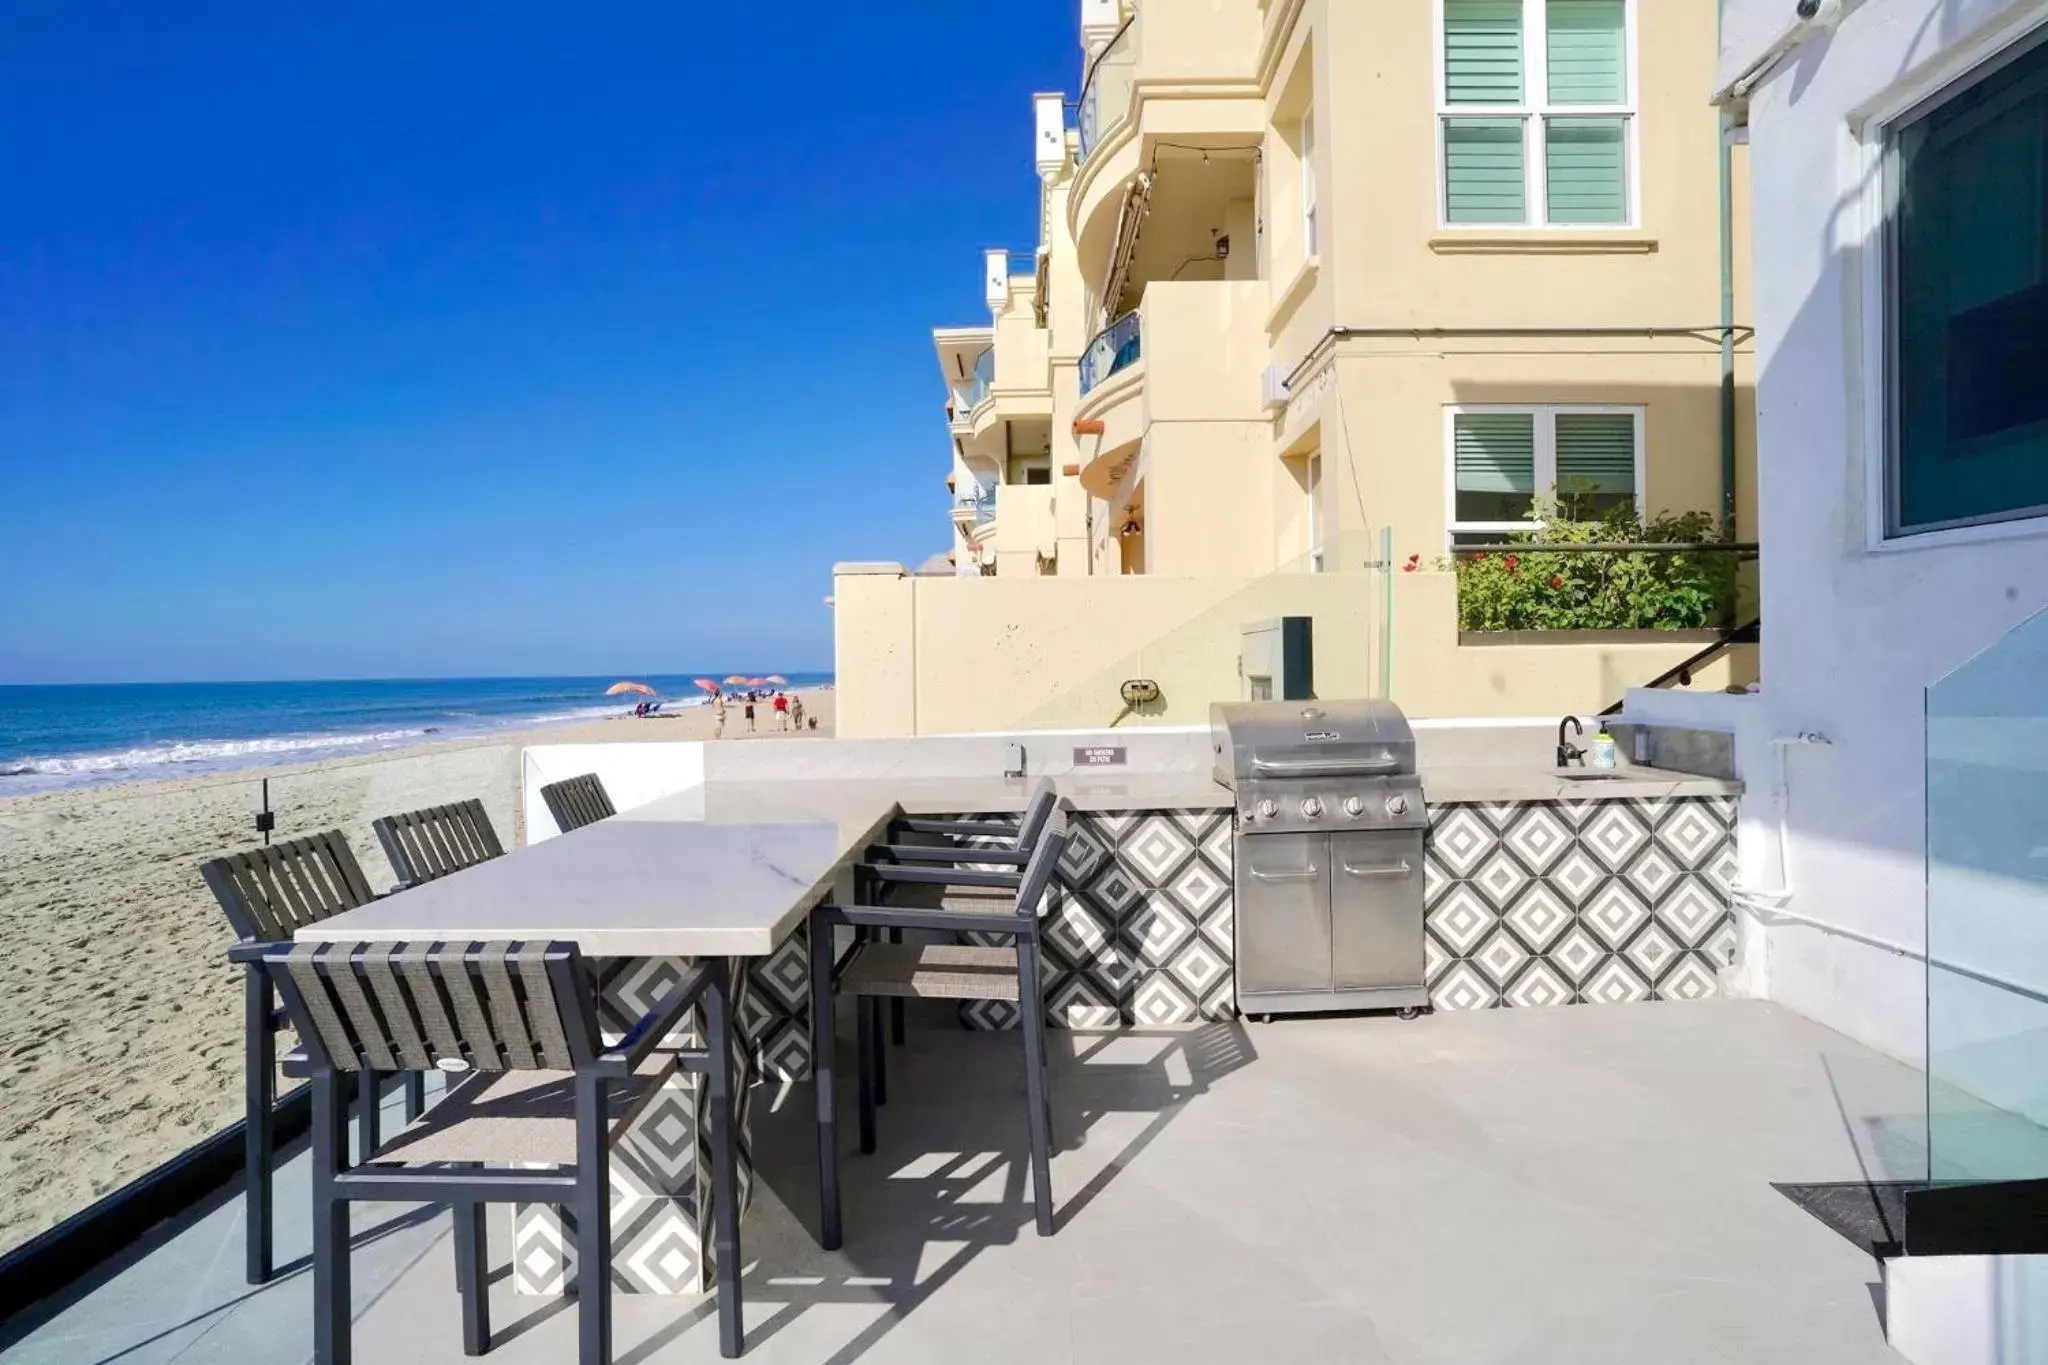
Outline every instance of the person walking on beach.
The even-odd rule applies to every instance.
[[[789,700],[785,693],[778,691],[774,694],[773,706],[777,716],[779,730],[787,731],[790,727]]]
[[[727,707],[725,695],[721,690],[713,699],[714,722],[714,739],[722,739],[727,719]]]
[[[756,728],[755,719],[756,694],[750,690],[746,695],[743,713],[749,733],[754,732]]]
[[[790,697],[789,713],[792,725],[795,730],[801,732],[804,728],[804,708],[802,699],[800,695]]]

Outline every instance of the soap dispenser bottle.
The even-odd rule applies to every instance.
[[[1603,721],[1591,742],[1591,755],[1592,767],[1597,770],[1612,771],[1617,768],[1617,749],[1616,742]]]

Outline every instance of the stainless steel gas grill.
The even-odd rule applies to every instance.
[[[1269,701],[1214,705],[1211,714],[1216,779],[1236,794],[1235,883],[1236,986],[1239,1011],[1249,1015],[1392,1008],[1411,1014],[1428,1003],[1423,968],[1423,846],[1428,825],[1411,730],[1401,710],[1389,701]]]

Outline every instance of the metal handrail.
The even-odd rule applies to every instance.
[[[1128,105],[1105,125],[1100,122],[1098,76],[1106,61],[1114,54],[1120,54],[1138,17],[1135,11],[1124,22],[1090,65],[1085,78],[1076,113],[1080,161],[1085,161],[1105,133],[1119,124],[1128,113]]]
[[[1098,384],[1142,358],[1142,334],[1139,311],[1133,310],[1113,320],[1087,344],[1079,360],[1079,392],[1085,397]]]

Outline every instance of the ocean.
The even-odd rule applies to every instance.
[[[601,718],[628,711],[642,696],[605,697],[616,676],[582,677],[0,686],[0,797],[62,787],[239,770],[385,750]],[[719,682],[734,673],[634,677],[655,688],[666,709],[701,704],[707,695],[692,682],[699,675]],[[782,674],[791,688],[830,684],[830,673],[798,672]]]

